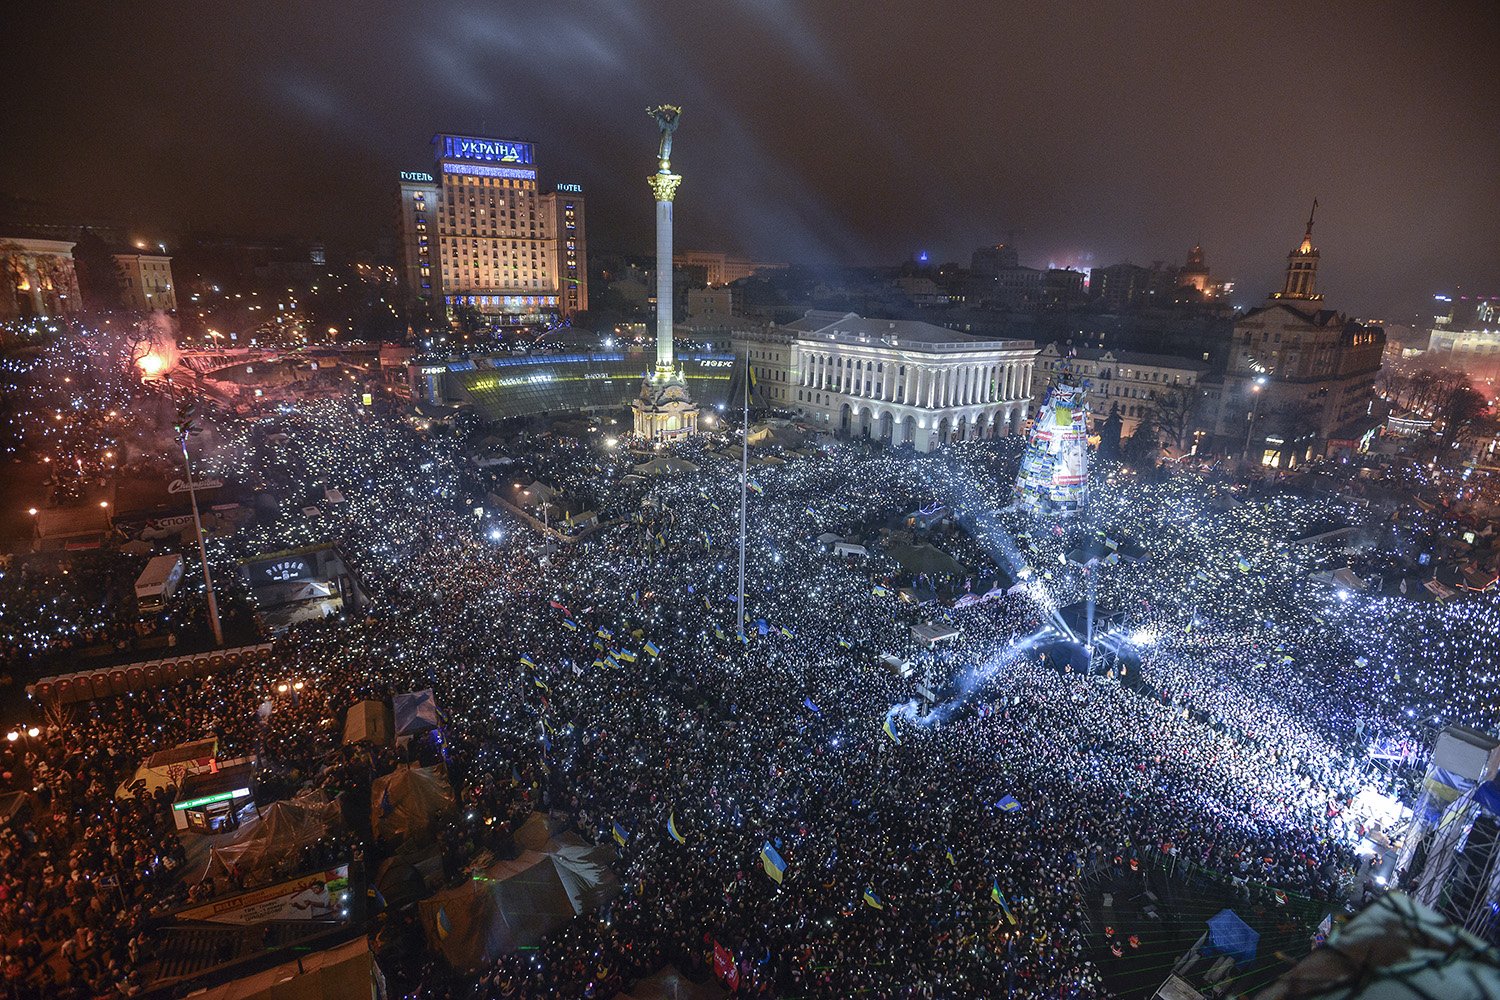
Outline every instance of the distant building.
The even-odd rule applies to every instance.
[[[970,270],[977,275],[993,278],[1003,271],[1019,267],[1018,251],[1012,246],[1003,243],[976,249],[971,256]]]
[[[1081,303],[1085,298],[1085,276],[1083,272],[1070,268],[1049,268],[1043,275],[1043,302],[1049,306],[1066,306]]]
[[[736,357],[749,359],[765,401],[793,410],[823,429],[840,435],[878,440],[892,446],[911,445],[923,453],[952,442],[1018,434],[1029,411],[1036,346],[1030,340],[1001,340],[969,335],[923,322],[868,319],[857,315],[813,310],[791,324],[737,332],[733,339]]]
[[[737,296],[733,288],[726,286],[711,286],[703,289],[691,288],[687,292],[687,316],[689,320],[700,320],[723,319],[738,315]]]
[[[71,241],[0,236],[0,321],[19,319],[65,316],[79,312],[82,306],[72,251],[75,244]]]
[[[1196,244],[1190,249],[1185,266],[1178,271],[1177,284],[1179,288],[1190,288],[1200,295],[1208,296],[1212,283],[1210,271],[1206,263],[1202,246]]]
[[[1049,343],[1038,354],[1036,364],[1038,374],[1033,394],[1033,405],[1038,408],[1053,377],[1064,372],[1073,374],[1073,383],[1084,385],[1084,394],[1095,425],[1117,410],[1121,419],[1122,437],[1132,436],[1144,417],[1153,412],[1159,394],[1181,387],[1197,398],[1199,381],[1211,370],[1209,364],[1179,357],[1113,349],[1071,348]]]
[[[430,302],[452,313],[466,309],[499,323],[539,323],[587,309],[587,261],[582,188],[562,184],[555,192],[543,193],[539,188],[534,144],[516,140],[441,134],[434,137],[435,163],[432,171],[402,171],[399,180],[400,279],[409,305]]]
[[[789,266],[785,263],[758,262],[732,256],[724,252],[704,251],[682,251],[673,255],[674,267],[704,268],[706,283],[711,286],[728,284],[764,271],[783,270]]]
[[[115,266],[121,302],[125,309],[138,312],[173,312],[177,307],[175,287],[172,276],[170,256],[139,251],[121,251],[110,254]]]
[[[1272,294],[1264,305],[1245,312],[1234,324],[1228,369],[1224,378],[1216,428],[1225,451],[1242,451],[1255,463],[1278,468],[1292,467],[1316,456],[1329,456],[1363,447],[1385,416],[1376,412],[1375,383],[1386,342],[1382,328],[1365,324],[1324,306],[1316,282],[1320,254],[1311,239],[1313,219],[1310,215],[1303,240],[1289,255],[1283,290]]]

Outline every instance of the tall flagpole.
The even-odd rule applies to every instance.
[[[742,451],[739,552],[738,593],[738,611],[737,634],[744,634],[746,621],[745,595],[746,539],[748,470],[748,402],[750,379],[750,361],[748,350],[746,356],[742,432]]]

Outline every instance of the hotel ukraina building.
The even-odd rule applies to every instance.
[[[737,331],[732,338],[736,355],[749,360],[765,403],[794,411],[823,429],[845,436],[878,440],[893,446],[910,445],[925,453],[943,444],[1021,433],[1031,405],[1033,368],[1038,351],[1033,341],[988,339],[918,321],[869,319],[850,313],[811,311],[789,325]]]

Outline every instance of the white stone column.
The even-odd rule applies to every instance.
[[[674,367],[673,334],[673,202],[669,199],[657,199],[656,204],[657,306],[657,371],[668,371]]]

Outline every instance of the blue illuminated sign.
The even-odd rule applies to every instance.
[[[582,193],[582,188],[580,184],[572,183],[559,183],[556,189],[558,192],[573,193]]]
[[[441,135],[442,149],[441,158],[530,165],[534,163],[533,147],[530,143],[493,139],[448,135]]]
[[[496,167],[479,164],[445,163],[441,165],[444,173],[462,175],[519,179],[533,179],[537,176],[535,170],[506,167]]]

